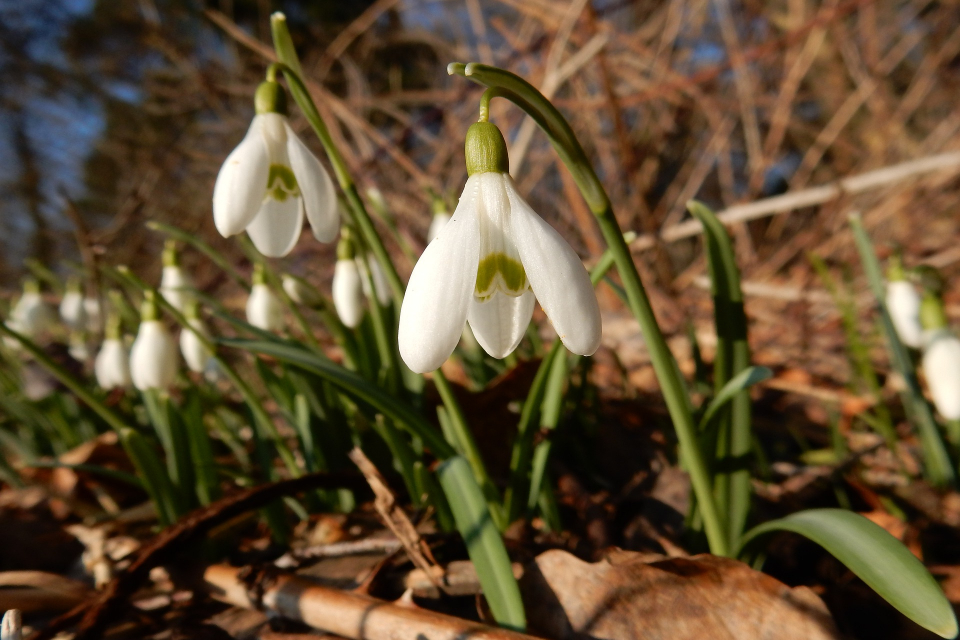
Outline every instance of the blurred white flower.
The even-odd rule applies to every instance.
[[[887,282],[886,305],[897,333],[903,343],[912,348],[920,348],[922,344],[922,329],[920,323],[920,311],[921,299],[913,284],[905,280],[897,280]]]
[[[192,303],[187,310],[186,317],[189,327],[182,328],[179,339],[181,352],[185,362],[191,371],[202,373],[207,369],[208,361],[212,358],[213,354],[202,338],[209,340],[211,334],[203,320],[199,317],[196,303]]]
[[[86,297],[83,302],[84,311],[86,318],[86,328],[88,332],[95,333],[101,331],[101,322],[102,312],[99,298],[95,297]]]
[[[59,311],[61,317],[69,329],[76,331],[86,328],[87,320],[82,288],[82,282],[77,278],[71,278],[68,282],[67,287],[60,304]]]
[[[11,329],[35,341],[44,341],[56,321],[54,311],[44,300],[40,292],[39,284],[34,279],[28,279],[24,284],[23,293],[12,309],[6,324]],[[7,341],[9,346],[14,346],[14,341]]]
[[[179,356],[177,348],[168,330],[159,319],[153,291],[148,291],[143,306],[139,330],[130,351],[130,371],[133,383],[140,390],[156,389],[165,390],[174,384],[179,363]]]
[[[276,82],[266,81],[258,88],[255,101],[256,114],[246,135],[239,145],[226,159],[217,177],[213,197],[214,220],[218,231],[226,238],[246,230],[257,249],[265,256],[279,257],[289,254],[298,239],[305,214],[318,241],[327,242],[334,240],[339,223],[335,191],[329,175],[317,159],[291,128],[286,117],[286,98],[282,87]]]
[[[350,328],[356,328],[360,323],[364,313],[364,301],[360,274],[355,259],[337,259],[332,284],[332,292],[333,302],[338,315],[343,324]]]
[[[99,386],[104,389],[123,388],[129,387],[132,382],[130,371],[130,361],[127,350],[121,335],[119,318],[114,316],[108,319],[108,325],[106,329],[106,336],[96,357],[94,367],[95,376]]]
[[[90,349],[86,338],[86,334],[82,331],[72,331],[69,338],[68,353],[71,357],[79,362],[84,363],[90,358]]]
[[[296,303],[312,308],[316,308],[322,305],[322,299],[318,292],[311,286],[300,278],[289,274],[283,274],[282,279],[282,285],[284,290],[291,299]]]
[[[252,288],[246,306],[246,315],[248,323],[262,330],[274,332],[279,332],[283,327],[283,305],[266,283],[265,275],[261,265],[257,264],[254,271]]]
[[[0,640],[21,640],[22,636],[22,620],[21,611],[17,609],[10,609],[5,612],[0,623]]]
[[[392,298],[390,285],[382,268],[379,262],[374,255],[368,253],[365,257],[357,256],[355,260],[357,264],[363,294],[368,298],[373,299],[373,294],[370,290],[370,286],[367,275],[369,265],[370,278],[373,282],[377,300],[381,306],[386,306],[391,302]]]
[[[416,373],[438,369],[457,345],[467,320],[482,348],[493,357],[502,358],[515,350],[532,318],[535,295],[566,347],[575,354],[592,355],[600,345],[601,318],[593,286],[580,258],[554,228],[541,219],[520,196],[509,173],[506,146],[500,131],[490,123],[483,122],[472,125],[467,135],[466,152],[469,177],[453,217],[425,251],[413,270],[402,305],[399,323],[399,349],[404,362]]]
[[[449,221],[451,217],[448,211],[443,210],[434,212],[428,231],[427,240],[428,238],[428,243],[434,240]]]
[[[191,278],[181,266],[174,242],[168,241],[164,249],[162,258],[163,266],[161,281],[159,291],[166,301],[178,311],[183,314],[194,299],[193,292],[194,286]]]
[[[922,362],[923,371],[935,406],[940,414],[948,420],[960,420],[960,340],[947,328],[927,333]]]

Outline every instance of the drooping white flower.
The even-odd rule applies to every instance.
[[[205,371],[213,354],[203,339],[209,340],[210,332],[203,320],[199,317],[196,303],[192,303],[185,314],[189,327],[184,327],[181,331],[179,339],[181,353],[190,371],[201,373]]]
[[[435,241],[429,245],[413,270],[403,302],[399,322],[399,348],[403,360],[416,373],[437,369],[454,350],[467,320],[482,348],[493,357],[502,358],[515,350],[531,320],[535,296],[567,348],[574,353],[591,356],[599,346],[601,334],[600,312],[590,279],[577,254],[552,226],[543,221],[520,196],[508,171],[506,146],[499,129],[487,122],[473,124],[466,138],[468,179],[455,213]]]
[[[923,332],[920,321],[921,298],[913,284],[905,278],[902,262],[898,253],[890,258],[887,277],[888,278],[885,303],[895,329],[901,341],[911,348],[918,349],[923,346]]]
[[[344,325],[350,328],[355,328],[360,324],[364,313],[364,297],[362,276],[358,265],[359,261],[353,241],[348,230],[343,229],[337,249],[337,257],[332,284],[332,299],[339,318]]]
[[[22,295],[12,309],[6,324],[11,329],[35,341],[44,341],[47,337],[56,320],[54,311],[44,300],[40,292],[39,283],[35,280],[29,279],[25,281]],[[9,345],[13,346],[13,342],[7,341]]]
[[[387,306],[392,300],[391,288],[384,272],[379,262],[374,255],[368,253],[365,257],[357,256],[356,261],[363,293],[368,299],[372,299],[374,294],[370,289],[370,280],[372,280],[376,298],[381,306]],[[369,280],[367,275],[368,269],[369,264]]]
[[[927,290],[922,300],[920,312],[920,321],[923,328],[923,346],[922,369],[935,406],[940,414],[948,420],[960,420],[960,339],[950,331],[945,310],[938,294]]]
[[[169,332],[159,318],[154,293],[148,290],[141,313],[141,321],[137,336],[130,350],[130,371],[133,383],[140,390],[156,389],[165,390],[174,383],[179,363],[178,349]]]
[[[290,274],[282,274],[282,285],[284,290],[287,294],[295,303],[314,308],[320,307],[323,301],[319,293],[308,283],[302,279]]]
[[[278,83],[269,80],[258,87],[255,100],[256,114],[245,137],[224,162],[215,184],[213,198],[214,221],[219,232],[226,238],[246,230],[259,252],[270,257],[280,257],[289,254],[299,237],[305,215],[310,224],[314,235],[320,242],[330,242],[335,237],[339,223],[335,191],[330,177],[317,159],[291,128],[286,117],[286,99],[284,91]]]
[[[70,329],[74,331],[84,329],[86,325],[87,321],[82,288],[82,282],[77,278],[71,278],[68,282],[67,287],[59,307],[60,316],[68,327]]]
[[[163,268],[159,292],[167,301],[171,305],[181,313],[185,313],[187,308],[194,300],[193,290],[194,286],[192,280],[186,271],[181,266],[175,245],[172,241],[168,241],[163,252]]]
[[[132,382],[130,371],[130,360],[127,349],[122,338],[119,317],[113,316],[108,319],[106,331],[106,336],[96,357],[94,367],[95,376],[99,386],[106,390],[129,387]]]
[[[84,364],[90,357],[90,351],[86,334],[82,331],[72,331],[69,337],[68,354],[75,360]]]
[[[451,217],[442,201],[439,201],[439,204],[435,204],[433,215],[428,231],[427,239],[429,244],[438,236],[440,232],[449,221]]]
[[[84,299],[83,303],[86,320],[86,328],[88,332],[97,333],[101,331],[101,320],[102,314],[100,298],[91,296]]]
[[[267,284],[262,265],[257,264],[254,271],[252,288],[246,306],[246,314],[248,323],[262,330],[276,332],[283,329],[283,305]]]

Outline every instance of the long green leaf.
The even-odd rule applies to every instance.
[[[486,501],[478,485],[468,462],[462,456],[455,456],[443,463],[437,471],[441,486],[449,502],[457,528],[462,536],[493,616],[500,625],[518,631],[523,631],[527,624],[518,585],[512,571],[511,563],[499,531],[488,509]]]
[[[958,632],[957,620],[950,604],[937,583],[920,561],[901,543],[882,528],[861,515],[841,509],[811,509],[759,525],[746,534],[743,539],[744,547],[759,536],[778,530],[794,532],[809,538],[827,550],[895,608],[921,626],[945,638],[955,638]]]
[[[706,430],[711,420],[724,405],[729,402],[739,393],[758,383],[771,378],[773,374],[769,368],[762,366],[752,366],[743,370],[725,384],[708,404],[706,409],[700,420],[700,431]]]
[[[131,428],[124,427],[120,430],[119,434],[122,445],[136,468],[139,477],[155,505],[159,521],[163,526],[167,526],[176,521],[180,514],[176,489],[167,475],[163,465],[156,453],[143,436]]]
[[[892,363],[906,383],[906,388],[901,394],[906,411],[918,428],[921,444],[923,449],[926,475],[932,483],[941,486],[951,484],[955,479],[952,465],[944,443],[940,436],[930,407],[922,395],[910,358],[895,329],[885,303],[885,290],[882,272],[871,242],[858,215],[854,214],[850,216],[850,223],[869,285],[876,298],[882,325],[891,355]]]

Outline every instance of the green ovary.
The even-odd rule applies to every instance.
[[[528,288],[527,278],[523,267],[521,263],[502,252],[490,253],[479,261],[475,293],[480,299],[485,299],[494,293],[492,289],[499,288],[508,295],[519,295]],[[498,273],[500,277],[497,283],[497,277]]]
[[[289,197],[300,197],[300,191],[295,177],[291,169],[287,166],[279,164],[271,164],[269,169],[267,189],[267,197],[283,203]]]

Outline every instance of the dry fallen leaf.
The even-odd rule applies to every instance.
[[[735,560],[708,555],[669,559],[629,552],[619,552],[597,563],[587,563],[564,551],[553,550],[541,554],[525,571],[521,584],[531,632],[557,639],[655,640],[743,640],[747,639],[808,640],[834,639],[838,637],[832,618],[823,602],[807,587],[790,587]]]

